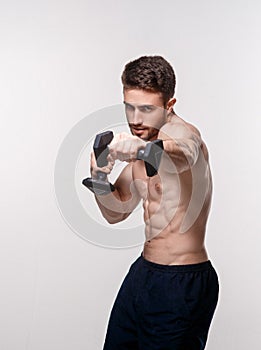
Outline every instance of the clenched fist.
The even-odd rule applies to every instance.
[[[115,135],[114,138],[108,147],[109,147],[109,153],[108,160],[111,161],[118,159],[121,161],[125,161],[129,162],[135,160],[137,156],[138,150],[143,149],[146,147],[146,142],[138,137],[137,136],[129,135],[128,133],[122,132],[122,133]]]

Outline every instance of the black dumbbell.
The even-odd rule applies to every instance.
[[[148,177],[152,177],[157,174],[159,167],[163,151],[163,141],[159,139],[158,139],[147,143],[147,144],[145,148],[138,151],[137,155],[137,159],[139,160],[143,160],[145,164],[146,172]]]
[[[96,135],[93,148],[96,160],[97,166],[102,167],[106,166],[108,162],[107,157],[109,153],[108,145],[109,145],[113,138],[113,131],[107,131]],[[100,195],[107,194],[115,190],[114,186],[106,180],[108,174],[98,171],[97,174],[97,180],[89,177],[83,180],[81,183],[94,193]]]
[[[137,154],[137,160],[144,160],[147,176],[151,177],[157,174],[160,163],[163,150],[163,141],[158,139],[151,142],[147,143],[145,149],[140,149]],[[102,167],[107,165],[107,157],[109,153],[108,145],[109,145],[113,138],[113,131],[106,131],[96,136],[93,148],[96,160],[98,167]],[[81,183],[94,193],[100,195],[107,194],[115,190],[114,186],[106,180],[107,174],[99,171],[97,174],[97,180],[89,177],[83,180]]]

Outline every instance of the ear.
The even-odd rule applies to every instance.
[[[167,104],[166,108],[167,112],[171,112],[175,103],[176,103],[176,97],[175,99],[174,97],[170,99],[167,103]]]

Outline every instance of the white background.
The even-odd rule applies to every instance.
[[[131,263],[141,253],[141,247],[119,250],[102,248],[84,241],[71,230],[63,220],[56,205],[53,182],[54,163],[61,142],[74,125],[93,111],[122,101],[120,77],[125,62],[144,54],[161,54],[173,64],[177,75],[177,113],[198,127],[209,148],[215,188],[206,242],[210,257],[219,274],[221,289],[219,305],[213,320],[207,350],[258,349],[261,343],[260,322],[261,315],[260,288],[261,265],[260,260],[260,208],[261,188],[260,143],[261,44],[260,1],[223,0],[145,1],[102,1],[75,0],[17,1],[0,2],[0,57],[1,173],[0,316],[0,350],[101,350],[111,305],[121,282]],[[102,230],[103,226],[97,224],[89,229]],[[89,171],[86,161],[86,177]]]

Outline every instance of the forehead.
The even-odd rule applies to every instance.
[[[162,93],[158,92],[152,92],[140,89],[124,89],[123,93],[124,97],[124,102],[126,102],[135,105],[152,105],[162,107],[163,105],[163,100]]]

